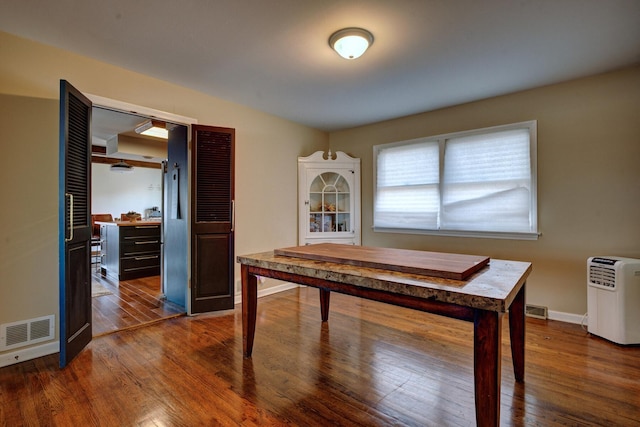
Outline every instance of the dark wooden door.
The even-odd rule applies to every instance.
[[[188,147],[187,142],[188,130],[187,126],[175,125],[169,132],[167,162],[167,168],[164,175],[163,240],[163,272],[164,290],[167,300],[182,307],[187,307],[188,260],[187,256],[189,247],[188,242],[188,193],[189,189],[188,180]]]
[[[61,80],[60,85],[59,170],[59,264],[60,366],[64,368],[92,339],[91,315],[91,275],[90,271],[91,233],[90,207],[91,201],[91,171],[90,167],[91,145],[91,118],[92,102],[66,81]]]
[[[234,246],[234,149],[235,129],[196,125],[192,125],[192,224],[191,231],[192,261],[190,302],[192,314],[233,308],[234,304],[233,262]]]

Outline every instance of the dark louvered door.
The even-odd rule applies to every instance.
[[[235,129],[192,125],[192,214],[191,243],[192,247],[191,296],[191,313],[199,313],[234,308],[233,264],[234,244],[234,148]]]
[[[59,251],[60,333],[60,366],[64,367],[91,341],[92,335],[90,252],[91,226],[90,216],[91,188],[90,158],[91,148],[91,133],[90,129],[92,104],[88,99],[67,82],[63,80],[60,85],[59,172]]]

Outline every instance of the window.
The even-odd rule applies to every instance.
[[[374,231],[384,231],[465,236],[537,239],[536,159],[536,121],[515,124],[374,146]]]

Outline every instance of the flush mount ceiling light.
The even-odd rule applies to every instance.
[[[135,128],[135,132],[142,135],[151,136],[159,138],[168,139],[168,131],[164,122],[153,120],[148,120]]]
[[[113,164],[109,167],[111,172],[120,173],[133,173],[134,168],[130,165],[124,162],[125,161],[120,161],[120,162]]]
[[[342,57],[349,60],[358,58],[364,53],[373,42],[373,35],[367,30],[360,28],[346,28],[335,32],[329,37],[329,45]]]

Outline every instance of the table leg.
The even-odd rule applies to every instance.
[[[477,426],[498,426],[500,418],[500,396],[501,374],[501,327],[502,313],[477,309],[475,313],[474,326],[474,373],[476,416]]]
[[[319,287],[320,297],[321,317],[323,322],[329,321],[328,320],[330,300],[330,292],[331,291],[320,288]]]
[[[249,267],[243,264],[241,268],[242,294],[242,316],[243,338],[243,354],[245,358],[251,357],[255,333],[257,304],[257,277],[249,273]]]
[[[523,285],[509,308],[509,319],[510,335],[511,349],[514,368],[514,373],[516,381],[520,382],[524,382],[525,364],[525,285]]]

